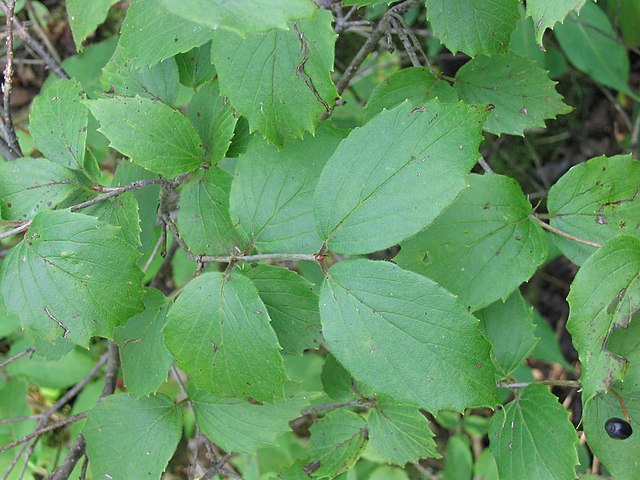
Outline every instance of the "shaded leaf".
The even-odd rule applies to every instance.
[[[495,458],[501,478],[529,480],[572,479],[576,477],[575,470],[578,460],[576,449],[578,438],[574,427],[568,419],[568,412],[558,403],[558,399],[544,385],[532,384],[521,391],[520,395],[503,409],[497,412],[492,419],[489,436],[491,451]]]
[[[433,439],[434,433],[430,430],[428,421],[415,406],[395,402],[391,399],[379,398],[375,407],[371,412],[368,421],[370,443],[369,447],[388,462],[396,465],[403,466],[407,463],[416,463],[422,458],[439,458],[440,454],[436,451],[436,445]]]
[[[88,106],[101,124],[100,130],[109,138],[111,146],[131,158],[133,162],[153,172],[172,177],[194,169],[202,163],[204,153],[196,130],[183,115],[164,104],[140,97],[130,98],[115,98],[90,101]]]
[[[490,57],[478,56],[467,63],[457,72],[454,86],[462,100],[471,104],[490,104],[496,107],[491,110],[483,127],[486,131],[499,135],[503,133],[515,135],[524,135],[525,128],[544,127],[546,119],[555,119],[557,115],[569,113],[572,108],[562,103],[562,96],[555,91],[555,82],[549,79],[547,72],[528,59],[511,52],[504,56],[496,55]]]
[[[118,0],[95,0],[88,2],[84,0],[67,0],[66,5],[70,26],[76,47],[78,51],[83,49],[83,41],[96,30],[97,27],[105,21],[110,7]]]
[[[259,297],[255,287],[249,279],[237,273],[226,280],[223,273],[212,272],[201,275],[188,283],[169,312],[164,330],[165,344],[183,370],[190,376],[196,387],[223,397],[245,398],[251,397],[259,401],[269,401],[283,397],[283,387],[286,376],[277,338],[270,324],[270,320],[265,306]]]
[[[601,156],[575,166],[562,176],[550,190],[548,196],[548,209],[551,216],[551,225],[564,232],[586,240],[603,243],[615,236],[621,234],[640,238],[640,231],[637,226],[640,215],[640,163],[629,155],[619,155],[611,157]],[[568,258],[579,266],[596,250],[594,247],[556,236],[554,241]]]
[[[296,354],[302,354],[305,349],[314,349],[319,347],[322,340],[321,328],[318,307],[318,297],[313,291],[313,285],[294,271],[284,268],[261,264],[244,270],[245,275],[251,279],[256,287],[262,300],[265,304],[270,317],[272,326],[283,349],[283,353]]]
[[[189,105],[188,115],[191,121],[198,131],[204,147],[207,159],[214,165],[224,158],[233,137],[236,124],[238,120],[235,113],[225,98],[219,95],[217,82],[205,83],[193,96]]]
[[[433,412],[443,409],[461,410],[471,406],[494,405],[496,392],[493,369],[489,355],[489,346],[478,328],[477,321],[452,295],[429,279],[401,269],[392,263],[361,260],[339,262],[331,267],[320,296],[320,311],[324,335],[331,351],[356,379],[401,401],[415,404]]]
[[[251,131],[259,130],[271,143],[281,147],[288,136],[302,137],[306,130],[314,134],[318,116],[329,110],[337,93],[330,76],[333,66],[333,55],[336,36],[331,26],[332,16],[329,11],[319,10],[312,19],[299,19],[296,24],[300,35],[293,28],[288,31],[272,30],[265,33],[253,33],[244,39],[228,31],[217,30],[213,35],[212,55],[220,81],[220,91],[229,98],[235,109],[248,119]],[[307,82],[311,83],[315,92],[309,86]]]
[[[288,29],[290,21],[300,18],[311,16],[317,8],[311,0],[279,0],[276,4],[269,0],[253,0],[238,2],[229,2],[225,0],[184,0],[178,4],[171,0],[162,0],[161,2],[166,9],[175,14],[194,22],[202,24],[212,29],[224,29],[232,31],[244,36],[257,32],[275,29]]]
[[[316,230],[313,209],[313,194],[322,168],[343,137],[342,133],[328,126],[321,126],[315,136],[300,140],[288,140],[280,151],[258,137],[254,137],[247,150],[238,160],[231,192],[231,214],[234,221],[252,240],[260,252],[316,253],[320,250],[322,242]]]
[[[191,252],[197,255],[232,255],[245,250],[249,242],[236,229],[229,215],[229,192],[231,188],[231,178],[229,174],[217,167],[212,167],[203,173],[198,173],[196,179],[185,186],[180,198],[179,208],[178,227],[182,237],[188,245]]]
[[[325,358],[325,362],[323,366],[321,377],[323,390],[329,397],[338,402],[354,400],[355,396],[355,383],[349,373],[337,360],[332,354],[328,354]]]
[[[575,67],[588,75],[598,82],[634,96],[628,84],[629,80],[629,64],[627,50],[625,46],[617,42],[617,34],[607,16],[600,7],[592,2],[584,3],[579,16],[574,13],[570,13],[563,24],[556,26],[554,30],[555,35],[563,51],[569,60]]]
[[[509,177],[492,174],[480,175],[468,175],[467,180],[469,185],[451,205],[431,225],[414,237],[402,243],[401,251],[395,260],[402,267],[429,277],[460,297],[460,301],[474,310],[487,306],[499,299],[505,298],[533,275],[539,265],[546,259],[547,243],[542,228],[528,216],[532,213],[531,204],[524,195],[518,182]],[[499,283],[493,280],[500,277]]]
[[[168,372],[173,362],[171,355],[164,346],[162,332],[169,305],[162,294],[156,290],[150,289],[144,298],[145,310],[141,313],[130,318],[125,326],[117,327],[114,331],[114,339],[120,347],[119,354],[123,372],[124,381],[128,391],[138,398],[153,393],[166,381]]]
[[[327,163],[320,176],[315,194],[315,215],[319,233],[330,249],[338,253],[367,253],[387,248],[416,233],[429,224],[451,203],[464,187],[466,174],[478,158],[477,148],[481,138],[481,125],[487,115],[478,108],[461,104],[444,104],[437,101],[432,101],[421,107],[414,108],[407,102],[391,110],[382,112],[362,127],[354,129],[340,145]],[[393,221],[400,214],[403,221]]]
[[[215,68],[211,61],[211,44],[209,42],[197,47],[196,47],[184,53],[180,53],[175,56],[175,60],[179,71],[180,82],[187,87],[196,88],[208,81],[212,81],[215,76]]]
[[[469,439],[464,434],[456,434],[449,438],[447,445],[447,454],[445,458],[444,473],[444,480],[455,480],[472,478],[473,460]]]
[[[520,16],[518,3],[512,0],[425,0],[427,11],[427,19],[430,23],[434,33],[446,47],[454,53],[461,51],[473,57],[480,53],[490,55],[507,50],[511,33],[515,29],[515,25]]]
[[[37,214],[23,241],[11,250],[3,262],[0,291],[8,309],[20,317],[23,326],[29,326],[42,338],[52,340],[63,335],[69,341],[86,347],[92,335],[111,337],[113,328],[124,323],[128,318],[142,310],[142,273],[135,263],[138,256],[135,249],[121,239],[117,228],[99,221],[94,217],[66,211],[50,211]]]
[[[361,417],[354,413],[344,410],[338,410],[328,414],[311,427],[310,456],[310,462],[304,467],[304,471],[310,476],[316,478],[332,478],[341,473],[346,471],[352,467],[361,455],[367,442],[368,436],[367,424]]]
[[[222,399],[212,394],[201,391],[195,391],[190,393],[197,424],[204,434],[215,444],[228,451],[248,453],[255,453],[260,448],[275,444],[278,437],[286,432],[290,431],[289,422],[300,416],[300,412],[309,402],[300,398],[293,398],[271,404],[253,404],[241,399]]]
[[[533,307],[527,304],[518,290],[515,290],[504,302],[500,300],[485,308],[475,314],[480,320],[480,327],[492,345],[492,357],[501,376],[506,378],[518,368],[534,349],[539,340],[535,335],[535,326],[533,322]]]
[[[83,434],[86,440],[88,457],[91,463],[92,472],[96,478],[110,478],[114,480],[133,478],[159,478],[175,450],[182,433],[182,413],[168,397],[158,395],[137,399],[125,394],[107,396],[101,403],[89,412]]]

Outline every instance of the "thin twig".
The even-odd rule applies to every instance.
[[[26,42],[36,53],[39,56],[44,60],[49,68],[59,77],[68,79],[69,77],[64,71],[60,65],[46,50],[42,45],[29,34],[23,24],[14,16],[13,19],[13,24],[16,34]],[[9,17],[9,9],[4,0],[0,0],[0,8],[3,12],[5,16]]]
[[[0,425],[12,423],[16,423],[25,421],[34,420],[39,420],[42,416],[42,414],[33,414],[35,415],[31,415],[19,417],[15,417],[4,419],[0,419]]]
[[[82,412],[37,430],[15,441],[0,447],[0,453],[1,453],[29,441],[34,438],[39,437],[48,432],[78,421],[86,418],[86,412]]]
[[[389,17],[389,21],[391,26],[395,29],[398,36],[411,62],[414,67],[420,67],[422,66],[415,52],[414,47],[405,30],[404,25],[404,21],[402,20],[402,16],[396,13],[392,13]]]
[[[367,401],[357,400],[351,400],[353,401],[340,402],[336,402],[322,405],[305,409],[300,412],[303,416],[316,414],[323,411],[335,409],[347,406],[353,406],[367,408],[372,408],[372,403]]]
[[[4,71],[3,98],[3,121],[7,137],[5,138],[10,148],[18,155],[22,157],[22,152],[19,145],[13,122],[10,103],[12,87],[13,71],[13,56],[14,52],[13,39],[13,25],[15,5],[15,0],[8,0],[7,9],[8,7],[8,14],[6,17],[6,46],[7,50],[6,57],[7,59]]]
[[[105,187],[97,186],[93,188],[99,191],[105,191],[107,192],[87,201],[71,206],[70,211],[75,212],[93,206],[109,199],[120,195],[126,192],[137,190],[152,185],[168,185],[175,186],[182,182],[190,172],[189,173],[180,175],[173,180],[167,180],[162,178],[154,179],[147,179],[135,181],[127,185],[119,187]],[[29,220],[15,228],[6,232],[0,233],[0,240],[10,237],[28,230],[32,222]]]
[[[491,167],[486,160],[482,157],[481,156],[478,160],[478,164],[481,166],[485,173],[494,173],[493,169]]]
[[[12,356],[0,363],[0,369],[15,361],[24,356],[27,355],[31,356],[35,352],[35,348],[33,347],[29,347],[24,350]]]
[[[317,262],[319,261],[318,254],[304,254],[282,253],[273,253],[269,254],[261,254],[238,256],[219,256],[193,255],[192,259],[204,263],[220,263],[241,262],[247,262],[265,260],[279,260],[310,261]]]
[[[33,9],[32,4],[32,0],[26,0],[26,6],[29,16],[32,20],[31,25],[43,44],[54,59],[59,63],[62,61],[59,54],[51,43],[42,26],[38,17]]]
[[[524,388],[529,386],[533,384],[539,384],[553,386],[557,386],[577,388],[581,388],[581,382],[574,380],[540,380],[542,381],[524,382],[497,382],[497,386],[501,388]]]
[[[538,223],[543,228],[561,237],[594,247],[599,248],[603,246],[601,243],[591,241],[580,238],[562,231],[558,229],[543,221],[534,214],[533,214],[528,217],[530,218]]]
[[[370,53],[376,49],[379,41],[385,34],[389,26],[389,20],[393,14],[403,14],[420,0],[407,0],[390,8],[382,17],[379,23],[371,32],[365,43],[358,52],[336,83],[337,92],[340,95],[345,91],[354,75]]]
[[[84,388],[99,371],[106,362],[108,357],[108,353],[104,353],[100,358],[96,364],[85,377],[70,389],[62,396],[46,411],[38,415],[39,421],[35,429],[37,430],[43,427],[52,415],[59,410],[84,389]],[[38,442],[39,436],[34,441],[19,452],[14,460],[11,467],[7,470],[6,475],[8,475],[24,452],[24,466],[22,472],[23,474],[26,468]]]

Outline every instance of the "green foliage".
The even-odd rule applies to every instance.
[[[134,478],[159,478],[177,445],[181,435],[182,413],[169,398],[162,395],[156,395],[137,399],[125,394],[117,394],[104,399],[89,413],[83,433],[87,443],[87,452],[91,459],[92,471],[96,477],[119,479]]]
[[[518,397],[503,410],[497,412],[493,418],[489,435],[491,442],[491,450],[495,458],[501,478],[543,479],[556,478],[575,478],[574,468],[578,461],[576,446],[578,439],[573,426],[569,421],[566,410],[557,402],[557,398],[544,385],[530,385],[522,391]]]
[[[333,354],[356,378],[368,384],[378,391],[434,412],[444,409],[461,410],[468,407],[492,405],[496,398],[493,367],[489,358],[489,346],[478,328],[477,321],[449,292],[427,278],[405,271],[390,263],[363,260],[336,263],[330,270],[320,296],[320,311],[325,339]],[[435,388],[442,393],[436,396],[430,394]],[[449,369],[455,363],[456,369]]]
[[[283,387],[286,376],[277,338],[270,324],[270,320],[266,307],[259,297],[256,288],[249,279],[239,274],[226,278],[222,273],[204,273],[188,284],[170,311],[164,329],[165,344],[178,363],[191,377],[197,387],[220,396],[244,398],[249,397],[259,401],[272,401],[283,396]],[[197,338],[192,336],[192,332],[198,332]]]
[[[72,38],[55,40],[83,51],[61,63],[69,78],[49,78],[32,103],[30,116],[14,115],[22,152],[11,146],[13,126],[0,114],[0,231],[0,465],[6,478],[41,478],[73,459],[85,439],[89,478],[160,478],[163,474],[199,478],[406,480],[424,474],[444,479],[571,480],[588,471],[592,453],[614,479],[639,480],[640,356],[640,171],[637,140],[638,111],[629,57],[635,9],[625,0],[597,4],[583,0],[388,0],[309,0],[134,0],[66,1]],[[552,147],[590,115],[580,111],[584,103],[600,115],[599,89],[617,89],[615,141],[606,151],[630,153],[578,160],[587,151]],[[603,424],[613,417],[627,420],[636,432],[624,440],[609,437]],[[9,446],[43,425],[42,440],[23,452]],[[580,417],[588,446],[578,446],[575,424]],[[566,299],[569,305],[567,327],[556,318]],[[548,270],[561,261],[568,272],[558,279]],[[48,423],[87,419],[64,430]],[[14,92],[37,84],[14,79]],[[44,3],[32,2],[37,15],[50,13]],[[557,299],[551,308],[542,308],[550,295]],[[579,388],[583,409],[574,409]],[[25,476],[12,467],[24,462]]]

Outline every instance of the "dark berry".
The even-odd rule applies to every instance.
[[[631,425],[626,421],[619,418],[613,417],[606,421],[605,425],[605,429],[607,433],[611,438],[624,440],[631,436],[633,432]]]

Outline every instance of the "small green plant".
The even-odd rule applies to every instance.
[[[640,363],[636,314],[640,308],[640,165],[636,160],[640,115],[627,111],[639,97],[630,85],[629,47],[636,40],[630,27],[614,28],[620,15],[640,17],[632,2],[519,0],[279,1],[168,0],[67,0],[65,7],[78,54],[59,62],[28,33],[13,1],[3,2],[8,34],[3,121],[0,130],[0,336],[6,357],[0,364],[0,467],[8,478],[161,478],[232,478],[447,479],[562,480],[599,472],[621,480],[639,479]],[[608,96],[628,124],[616,153],[579,162],[527,196],[517,169],[497,168],[489,154],[514,135],[528,140],[558,116],[571,114],[548,70],[559,80],[571,75]],[[580,360],[569,364],[544,318],[529,303],[535,295],[521,287],[560,254],[577,267],[568,296],[567,329]],[[28,45],[53,71],[33,103],[28,125],[15,129],[10,107],[14,38]],[[127,11],[118,37],[87,43],[110,10]],[[42,3],[26,1],[26,14],[48,11]],[[335,48],[338,37],[356,50]]]

